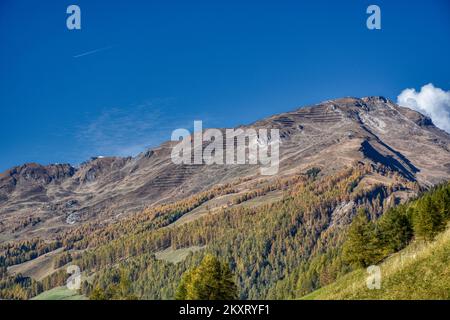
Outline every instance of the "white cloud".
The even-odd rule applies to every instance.
[[[446,132],[450,133],[450,91],[445,91],[436,87],[431,83],[423,86],[418,92],[414,89],[404,89],[397,98],[397,104],[420,112],[430,117],[435,125]]]

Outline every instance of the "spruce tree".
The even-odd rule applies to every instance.
[[[374,224],[368,220],[366,213],[362,208],[353,221],[348,231],[348,239],[344,244],[343,251],[344,261],[355,267],[365,267],[378,262],[382,256],[381,246],[376,231]]]
[[[405,247],[410,241],[413,235],[412,224],[411,219],[408,217],[405,206],[400,206],[398,207],[389,209],[380,219],[377,224],[378,226],[378,236],[384,250],[384,254],[387,255],[398,251]]]
[[[237,288],[233,280],[233,275],[227,264],[222,263],[215,257],[208,254],[204,258],[198,267],[188,271],[183,274],[182,279],[178,287],[176,294],[176,299],[183,300],[222,300],[237,299]]]
[[[433,201],[431,196],[427,194],[423,198],[419,200],[415,209],[413,221],[415,235],[420,239],[423,239],[428,241],[433,240],[436,234],[444,228],[443,218],[441,214]]]
[[[450,217],[450,184],[446,184],[448,185],[443,185],[438,187],[432,194],[432,201],[442,218],[443,222],[449,221]]]

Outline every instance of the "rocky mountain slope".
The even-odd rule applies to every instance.
[[[210,188],[219,183],[231,182],[244,177],[247,182],[240,185],[242,192],[253,182],[263,179],[269,180],[291,175],[318,167],[323,175],[331,174],[359,162],[371,165],[381,170],[393,171],[406,180],[426,187],[450,179],[450,135],[435,127],[429,118],[409,109],[401,107],[382,97],[346,98],[328,101],[270,117],[243,128],[280,128],[280,169],[278,175],[261,177],[258,165],[175,165],[170,158],[173,142],[167,142],[158,147],[131,158],[105,157],[93,158],[77,167],[66,164],[41,165],[37,164],[27,164],[10,169],[0,175],[0,242],[16,238],[28,238],[34,236],[49,236],[87,221],[111,222],[152,205],[174,201]],[[389,176],[366,176],[362,184],[381,183],[389,186]],[[410,196],[399,191],[398,198]]]

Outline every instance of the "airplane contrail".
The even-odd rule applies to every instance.
[[[106,47],[100,48],[93,50],[89,51],[73,56],[73,58],[77,58],[88,55],[103,51],[110,49],[115,46],[108,46]]]

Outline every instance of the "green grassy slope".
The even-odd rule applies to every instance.
[[[33,298],[32,300],[87,300],[87,299],[84,295],[80,295],[77,291],[68,289],[67,287],[57,287],[50,290],[44,292]]]
[[[369,274],[363,269],[359,269],[344,276],[333,283],[303,297],[302,299],[315,299],[319,300],[338,299],[380,299],[384,300],[395,299],[450,299],[450,228],[437,236],[435,241],[427,244],[414,242],[401,251],[391,256],[379,265],[381,269],[381,289],[367,289],[366,280]]]
[[[177,263],[183,261],[189,254],[189,253],[198,251],[204,249],[204,247],[196,246],[186,248],[178,249],[175,250],[171,248],[166,249],[162,251],[156,252],[155,255],[156,259],[160,260],[164,260],[168,262],[175,263]]]

